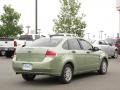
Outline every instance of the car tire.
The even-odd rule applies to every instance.
[[[1,50],[0,52],[0,56],[2,56]]]
[[[22,78],[26,81],[33,81],[36,75],[28,74],[22,74]]]
[[[12,57],[14,52],[12,51],[6,51],[5,55],[7,58],[11,58]]]
[[[107,73],[108,64],[106,60],[104,60],[101,62],[100,69],[98,71],[99,74],[103,75]]]
[[[62,72],[60,79],[60,80],[63,84],[67,84],[71,82],[73,75],[73,68],[70,64],[66,64],[63,69]]]
[[[115,51],[114,54],[115,55],[111,58],[113,58],[117,59],[118,57],[118,51]]]

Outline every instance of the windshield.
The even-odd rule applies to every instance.
[[[34,47],[55,47],[63,40],[60,38],[42,38],[40,39],[39,39],[35,41],[29,45],[27,46]]]

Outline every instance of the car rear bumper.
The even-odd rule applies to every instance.
[[[61,65],[57,62],[49,60],[47,61],[44,60],[43,62],[30,62],[20,61],[16,61],[14,57],[12,63],[12,64],[14,71],[18,74],[24,74],[25,73],[30,74],[34,74],[47,75],[60,76],[61,74],[62,69],[62,65]],[[30,70],[24,70],[23,67],[24,64],[31,64],[32,65],[32,69]]]

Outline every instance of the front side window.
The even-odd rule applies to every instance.
[[[78,40],[81,45],[82,49],[87,50],[92,50],[92,45],[86,41],[81,39],[78,39]]]
[[[70,39],[69,38],[68,43],[69,50],[80,50],[81,49],[79,44],[77,40],[78,39]]]
[[[108,45],[108,42],[107,42],[103,40],[99,41],[99,44],[102,45]]]

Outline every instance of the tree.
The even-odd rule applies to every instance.
[[[0,17],[0,22],[1,20],[2,25],[0,25],[0,37],[13,37],[19,34],[22,34],[23,33],[22,29],[22,25],[18,25],[19,20],[21,15],[12,8],[11,7],[10,5],[7,6],[6,4],[3,8],[4,12]]]
[[[58,20],[54,20],[54,26],[53,31],[55,31],[57,33],[68,33],[75,34],[82,37],[84,32],[84,30],[86,26],[85,20],[84,22],[82,19],[84,16],[84,14],[83,14],[80,16],[78,16],[78,14],[81,4],[77,1],[79,0],[60,0],[61,6],[61,11],[59,16],[58,14]]]

